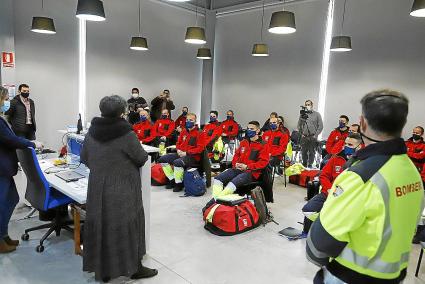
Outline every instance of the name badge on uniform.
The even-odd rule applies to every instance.
[[[242,147],[241,149],[241,153],[244,153],[245,151],[245,147]]]
[[[187,137],[185,136],[183,136],[183,141],[185,141]]]
[[[340,186],[336,186],[334,193],[333,191],[333,196],[336,197],[337,197],[344,193],[344,191]]]
[[[268,136],[266,136],[265,139],[266,143],[268,141],[270,137]]]
[[[163,126],[162,125],[162,123],[159,123],[159,127]]]
[[[335,171],[336,173],[340,173],[341,171],[341,166],[335,166]]]

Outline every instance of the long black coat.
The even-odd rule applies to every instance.
[[[171,111],[175,109],[175,106],[172,100],[168,100],[167,102],[165,98],[160,98],[159,96],[155,98],[151,101],[152,108],[151,106],[151,117],[152,121],[156,121],[157,120],[161,117],[161,113],[163,109],[162,106],[165,101],[165,107],[168,110],[170,114],[170,119],[171,117]]]
[[[97,280],[107,277],[115,278],[121,276],[130,276],[136,272],[141,261],[146,252],[145,237],[145,222],[141,188],[141,179],[139,169],[144,165],[148,158],[148,154],[142,147],[131,127],[124,119],[94,118],[83,146],[81,156],[81,162],[87,165],[90,171],[87,200],[87,212],[84,227],[84,248],[83,267],[84,271],[94,272]]]
[[[26,108],[24,104],[21,100],[20,94],[12,99],[10,103],[10,109],[4,114],[8,116],[8,120],[11,125],[13,132],[25,132],[28,130],[26,122],[27,115]],[[30,99],[29,98],[31,115],[32,129],[34,131],[36,131],[35,108],[34,100]]]

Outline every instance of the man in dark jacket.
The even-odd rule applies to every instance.
[[[151,118],[153,122],[154,122],[160,118],[162,110],[167,109],[168,109],[171,118],[171,110],[175,109],[173,102],[170,98],[170,91],[165,89],[162,93],[151,101],[151,106],[152,104],[151,111]]]
[[[144,108],[148,107],[148,105],[146,101],[143,97],[140,96],[140,92],[138,88],[134,88],[133,87],[131,96],[132,96],[128,101],[127,99],[128,109],[129,110],[128,119],[129,123],[133,125],[139,122],[140,118],[139,113],[140,109],[144,109]]]
[[[29,86],[26,84],[21,84],[18,88],[18,96],[11,100],[10,108],[5,114],[8,116],[8,120],[11,125],[12,129],[16,135],[30,140],[35,140],[36,125],[35,114],[35,108],[34,101],[29,98],[30,92]]]

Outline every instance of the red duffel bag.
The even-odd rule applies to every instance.
[[[211,200],[203,209],[203,218],[205,222],[205,229],[216,235],[223,236],[227,236],[239,234],[255,228],[259,226],[259,215],[254,205],[245,198],[235,203],[222,201]]]
[[[303,187],[307,187],[307,183],[310,181],[311,181],[318,175],[320,171],[318,170],[303,170],[300,175],[294,175],[289,177],[289,181],[291,184],[295,184]]]
[[[155,186],[159,186],[167,184],[168,180],[162,168],[161,164],[157,163],[159,164],[156,164],[152,165],[151,170],[151,185]]]

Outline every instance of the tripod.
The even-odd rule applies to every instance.
[[[305,129],[307,129],[308,135],[309,136],[311,136],[311,134],[307,124],[308,115],[306,114],[301,114],[299,119],[301,122],[299,129],[299,136],[297,137],[296,146],[297,146],[294,152],[295,152],[295,156],[294,161],[303,163],[301,155],[302,145],[301,147],[302,137]]]

